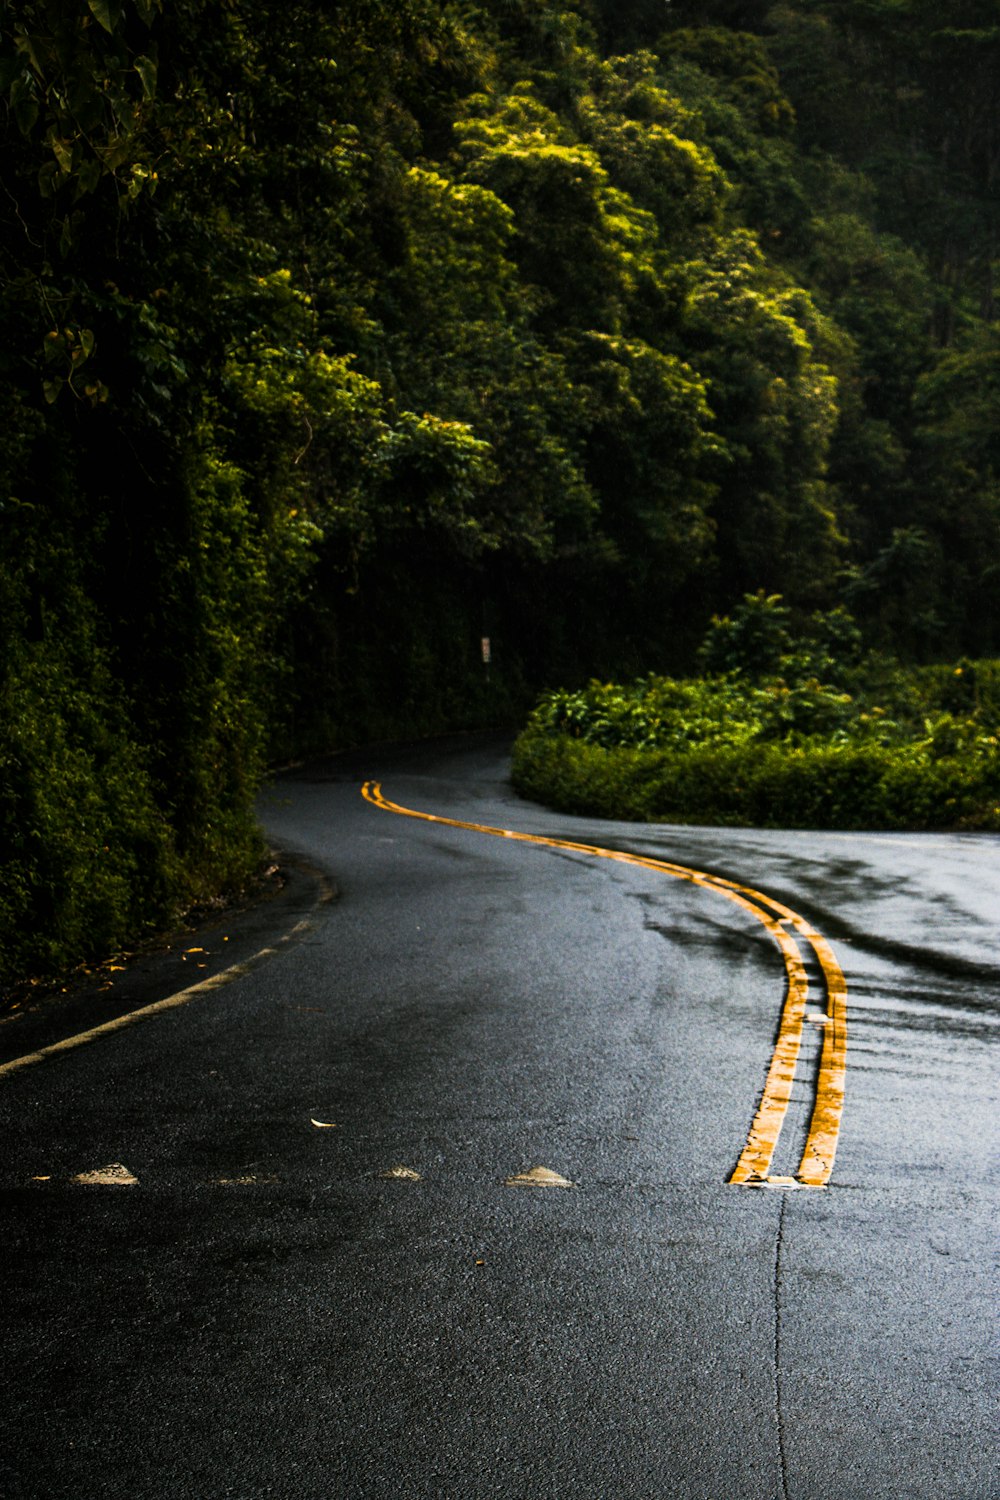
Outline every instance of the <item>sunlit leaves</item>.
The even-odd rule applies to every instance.
[[[575,363],[588,391],[588,449],[591,476],[602,498],[603,528],[628,561],[633,583],[640,589],[675,581],[702,565],[714,531],[707,515],[715,492],[711,461],[719,446],[704,381],[684,362],[637,340],[593,333],[581,340]]]
[[[619,267],[616,263],[614,238],[607,232],[608,180],[597,156],[589,147],[549,139],[539,128],[516,134],[503,129],[485,130],[479,121],[459,127],[468,177],[484,185],[513,210],[517,228],[514,251],[524,278],[543,292],[548,305],[567,315],[572,304],[575,317],[606,319],[614,317],[613,303]]]
[[[631,56],[607,60],[596,77],[592,93],[580,99],[579,113],[583,135],[597,148],[615,183],[627,189],[643,206],[653,211],[672,248],[681,246],[695,228],[709,223],[717,227],[732,190],[721,168],[698,111],[681,98],[657,57],[651,52],[640,52]]]
[[[513,211],[489,190],[471,183],[459,183],[419,164],[409,168],[403,183],[402,214],[407,246],[406,260],[397,275],[406,292],[407,333],[411,339],[420,334],[424,320],[430,325],[457,318],[501,317],[514,295],[514,265],[509,257],[515,227]]]
[[[429,413],[419,414],[403,411],[385,436],[379,461],[386,471],[385,487],[387,502],[383,509],[384,523],[391,527],[400,525],[435,526],[448,533],[459,547],[471,553],[498,546],[499,540],[477,514],[481,498],[497,480],[488,443],[477,437],[466,423],[443,420]]]

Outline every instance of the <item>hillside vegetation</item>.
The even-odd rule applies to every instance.
[[[997,407],[1000,349],[994,292],[1000,140],[993,101],[1000,51],[1000,0],[713,0],[563,0],[360,0],[340,6],[306,0],[4,0],[0,5],[0,330],[0,980],[97,954],[250,877],[260,853],[252,802],[268,760],[377,738],[512,721],[552,684],[693,673],[708,624],[748,593],[781,594],[796,623],[847,606],[871,649],[915,663],[994,657],[1000,649]]]

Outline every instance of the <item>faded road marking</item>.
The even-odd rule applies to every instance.
[[[822,1188],[830,1181],[843,1109],[846,1067],[846,979],[826,940],[803,918],[777,900],[747,886],[682,865],[599,846],[483,825],[410,809],[394,803],[383,796],[380,782],[366,781],[361,790],[365,799],[380,809],[419,820],[652,869],[721,894],[753,915],[765,928],[782,953],[787,977],[787,989],[776,1043],[766,1078],[763,1094],[730,1183],[747,1186],[788,1186],[787,1177],[768,1177],[791,1093],[802,1037],[809,986],[801,949],[788,927],[810,946],[821,970],[826,999],[822,1046],[816,1080],[813,1110],[799,1168],[792,1181],[801,1187]]]

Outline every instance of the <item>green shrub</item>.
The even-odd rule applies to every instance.
[[[555,692],[543,697],[513,749],[513,780],[521,793],[562,810],[614,818],[783,827],[1000,829],[1000,736],[996,733],[998,662],[910,670],[880,660],[856,669],[853,695],[812,680],[791,685],[781,676],[756,685],[730,676],[686,682],[646,677],[631,687],[594,683],[579,693]],[[967,709],[963,717],[942,707],[948,702]]]
[[[713,675],[736,673],[754,679],[775,671],[781,657],[790,650],[789,625],[790,611],[781,603],[781,595],[767,595],[761,590],[756,594],[745,595],[742,603],[734,608],[731,616],[714,617],[700,651],[701,664],[706,673]]]

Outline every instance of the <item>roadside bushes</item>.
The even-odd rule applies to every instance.
[[[515,787],[523,795],[565,811],[609,818],[788,828],[903,829],[955,828],[1000,830],[1000,757],[996,754],[968,759],[953,757],[934,759],[921,747],[898,749],[876,744],[787,746],[761,742],[727,746],[701,745],[685,750],[612,748],[527,729],[515,743],[512,774]]]
[[[616,818],[763,826],[892,829],[949,828],[1000,830],[1000,661],[908,668],[882,655],[860,658],[859,642],[846,610],[814,615],[793,637],[779,596],[748,596],[730,618],[714,621],[700,658],[717,669],[715,675],[685,681],[649,675],[628,686],[592,682],[581,691],[551,691],[540,700],[513,750],[513,781],[519,792],[563,810]]]

